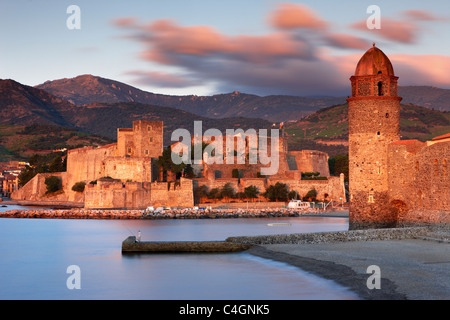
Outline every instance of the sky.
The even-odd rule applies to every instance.
[[[391,60],[400,85],[427,85],[450,89],[450,1],[382,0],[360,1],[336,0],[292,1],[263,0],[227,1],[205,0],[169,0],[161,1],[143,0],[113,1],[55,0],[0,0],[0,79],[13,79],[23,84],[34,86],[47,81],[89,74],[122,82],[150,92],[177,95],[210,95],[238,91],[262,96],[283,94],[302,96],[348,96],[350,89],[350,79],[361,56],[375,43]],[[68,9],[72,5],[79,7],[79,13]],[[378,21],[379,29],[369,29]],[[374,4],[379,11],[367,10]]]

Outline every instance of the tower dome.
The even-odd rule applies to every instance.
[[[358,63],[355,72],[355,76],[371,76],[381,74],[389,76],[395,76],[393,67],[389,59],[381,50],[376,47],[374,42],[372,49],[371,47],[362,57]]]

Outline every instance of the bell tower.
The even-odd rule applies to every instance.
[[[357,65],[354,76],[350,77],[351,85],[351,97],[347,99],[349,106],[349,188],[350,196],[349,229],[379,228],[395,226],[397,218],[389,206],[388,182],[387,149],[389,143],[400,139],[399,131],[400,119],[400,102],[402,98],[397,96],[397,80],[391,63],[387,56],[374,45],[364,54]]]

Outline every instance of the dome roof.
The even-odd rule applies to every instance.
[[[389,76],[394,76],[394,72],[393,67],[388,57],[379,49],[373,43],[373,47],[368,50],[362,57],[358,63],[355,72],[355,76],[362,76],[383,74]]]

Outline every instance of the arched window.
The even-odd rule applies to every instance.
[[[375,203],[374,198],[374,194],[373,187],[369,192],[368,199],[368,203]]]
[[[378,87],[378,96],[382,96],[383,94],[383,85],[381,81],[380,82],[379,81],[377,85]]]
[[[433,164],[434,162],[434,174],[437,176],[439,173],[439,164],[437,159],[434,159]]]

